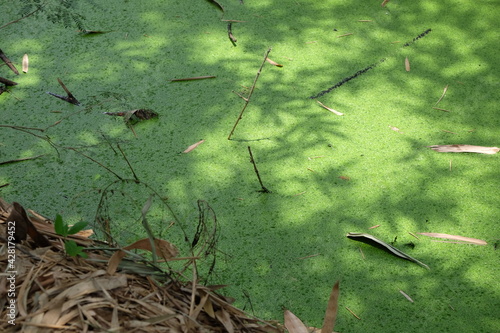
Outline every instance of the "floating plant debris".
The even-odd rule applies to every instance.
[[[362,242],[373,246],[383,250],[403,259],[408,260],[420,265],[428,270],[429,268],[427,265],[412,257],[403,252],[391,245],[380,240],[373,236],[369,234],[363,233],[348,233],[347,236],[350,239]]]
[[[62,96],[54,93],[48,92],[47,91],[48,94],[63,100],[75,105],[80,105],[80,103],[67,88],[62,81],[58,78],[57,79],[58,81],[61,86],[67,94],[67,96]]]
[[[10,60],[0,48],[0,59],[2,59],[7,66],[17,75],[19,75],[19,73],[15,66],[14,66]]]
[[[455,144],[453,145],[437,145],[427,146],[427,147],[439,152],[443,152],[462,153],[466,152],[470,153],[493,154],[497,153],[500,149],[500,148],[496,147],[488,147],[471,145],[463,144]]]
[[[27,73],[29,68],[29,59],[28,54],[24,54],[23,58],[22,59],[22,71],[25,73]]]

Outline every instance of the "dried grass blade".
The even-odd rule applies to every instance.
[[[182,152],[184,153],[188,153],[195,149],[205,141],[206,140],[201,140],[191,145],[186,149]]]
[[[287,330],[291,333],[309,333],[308,329],[307,328],[301,320],[290,311],[289,310],[285,310],[284,315],[284,325]]]
[[[185,81],[200,80],[205,79],[216,78],[216,76],[210,75],[206,76],[200,76],[184,78],[174,79],[173,79],[168,80],[172,82]]]
[[[331,293],[328,303],[326,311],[322,329],[321,328],[321,333],[332,333],[334,329],[336,319],[338,311],[339,289],[339,281],[337,281],[333,287]]]
[[[409,301],[413,303],[414,303],[413,299],[411,297],[401,290],[398,291]]]
[[[435,106],[443,99],[447,91],[449,85],[446,85],[443,92],[441,96],[435,104]]]
[[[500,148],[496,147],[488,147],[471,145],[463,144],[456,144],[454,145],[437,145],[427,146],[427,147],[439,152],[443,152],[462,153],[466,152],[470,153],[493,154],[497,153],[500,149]]]
[[[446,234],[442,233],[417,233],[426,236],[453,240],[462,241],[478,245],[487,245],[487,242],[483,240],[463,236]]]
[[[316,102],[320,104],[320,106],[321,106],[326,109],[339,116],[341,116],[344,114],[333,109],[328,107],[319,101]]]

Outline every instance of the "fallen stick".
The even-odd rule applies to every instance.
[[[470,153],[493,154],[497,153],[500,149],[500,148],[496,147],[488,147],[471,145],[463,144],[456,144],[454,145],[437,145],[427,146],[427,147],[439,152],[443,152],[462,153],[466,152]]]
[[[261,186],[261,188],[260,192],[267,193],[271,193],[271,191],[269,190],[264,186],[262,181],[260,175],[253,157],[253,156],[250,145],[249,147],[248,145],[249,156],[250,154],[250,160],[253,165],[255,173],[256,173],[258,180]]]
[[[233,127],[228,137],[228,140],[230,140],[232,135],[233,135],[235,129],[239,122],[242,118],[242,116],[250,101],[250,99],[254,91],[256,84],[257,81],[259,77],[263,67],[272,48],[269,48],[265,54],[264,59],[257,73],[251,88],[247,97],[245,98],[241,97],[245,100],[245,103]]]

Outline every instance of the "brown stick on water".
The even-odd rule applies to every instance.
[[[248,145],[248,149],[250,157],[251,163],[253,164],[254,170],[257,176],[257,177],[262,189],[261,188],[260,192],[267,193],[271,193],[271,191],[269,190],[264,186],[262,181],[260,175],[253,157],[253,156],[250,145],[249,147]]]
[[[259,77],[263,67],[269,54],[270,53],[272,48],[269,48],[266,53],[263,60],[261,65],[257,73],[251,88],[247,97],[242,99],[246,100],[245,101],[245,103],[233,127],[228,137],[228,140],[230,140],[232,135],[233,135],[235,129],[239,122],[242,118],[243,113],[247,107],[250,101],[250,99],[252,95],[256,85],[256,83]]]

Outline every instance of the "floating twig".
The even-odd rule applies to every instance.
[[[62,96],[54,93],[48,92],[47,93],[53,96],[68,102],[75,105],[79,106],[81,104],[80,103],[67,88],[62,81],[58,78],[57,79],[58,81],[61,86],[65,92],[66,92],[67,96]]]
[[[17,75],[19,75],[19,73],[15,66],[14,66],[10,60],[0,48],[0,59],[2,59],[7,66]]]
[[[341,35],[337,36],[337,38],[343,37],[351,35],[353,35],[353,33],[348,33]]]
[[[343,79],[331,87],[325,90],[324,90],[317,94],[309,97],[309,98],[313,99],[317,99],[325,94],[330,92],[335,89],[341,86],[351,80],[367,72],[386,60],[386,58],[382,58],[378,63],[374,63],[358,71],[352,75]],[[431,29],[427,29],[427,30],[417,36],[410,41],[404,44],[403,47],[405,47],[409,46],[419,39],[423,37],[432,31]]]
[[[21,158],[7,161],[1,162],[0,161],[0,165],[4,165],[14,163],[23,161],[36,159],[41,157],[46,155],[44,154],[40,154],[42,155],[39,155],[31,157]]]
[[[18,85],[18,83],[4,78],[2,77],[0,77],[0,83],[2,83],[6,85],[7,86],[13,86]]]
[[[122,155],[124,159],[129,167],[133,175],[135,180],[138,182],[139,182],[139,180],[136,174],[124,152],[118,143],[117,142],[117,147]]]
[[[216,76],[210,75],[208,76],[204,76],[190,77],[186,78],[172,79],[168,80],[171,82],[185,81],[200,80],[205,79],[216,78]]]
[[[449,110],[443,109],[441,108],[433,107],[433,109],[442,111],[447,112],[452,112]]]
[[[359,320],[361,320],[361,318],[357,315],[349,308],[346,306],[344,307],[355,317]]]
[[[235,129],[239,122],[242,118],[242,116],[250,101],[250,99],[254,91],[256,84],[257,81],[261,73],[263,67],[269,54],[270,53],[272,48],[269,48],[265,54],[265,56],[259,69],[256,75],[253,83],[251,87],[248,95],[245,100],[245,103],[228,137],[228,140],[230,140],[232,135],[233,135]]]
[[[237,40],[232,33],[232,22],[229,22],[227,26],[228,36],[230,40],[233,44],[235,47],[236,45]]]
[[[261,186],[261,190],[259,190],[260,192],[267,193],[271,193],[271,191],[269,190],[264,186],[262,181],[258,170],[252,153],[251,148],[252,147],[248,146],[249,156],[250,154],[250,160],[253,165],[255,173],[256,173],[258,180]]]

